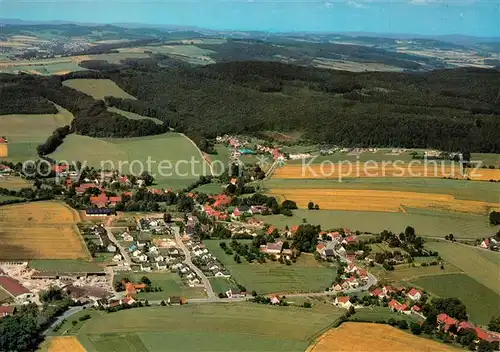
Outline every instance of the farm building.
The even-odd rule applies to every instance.
[[[0,306],[0,319],[7,316],[15,314],[16,308],[12,306]]]
[[[8,294],[14,298],[17,303],[22,303],[31,301],[36,296],[16,280],[3,274],[0,278],[0,288],[4,290]]]
[[[0,157],[4,158],[7,157],[8,157],[8,142],[6,138],[4,137],[0,137]]]
[[[86,216],[106,216],[115,215],[115,211],[114,209],[102,208],[92,208],[86,210]]]

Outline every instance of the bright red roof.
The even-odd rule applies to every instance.
[[[30,291],[22,285],[16,280],[8,276],[0,276],[0,287],[1,287],[7,292],[13,296],[17,297],[23,294],[30,293]]]
[[[384,295],[383,291],[379,288],[375,288],[374,290],[370,292],[372,295],[377,297],[384,296]]]
[[[439,323],[443,323],[447,325],[457,325],[458,323],[458,321],[444,313],[437,315],[437,320]]]
[[[414,296],[418,293],[422,294],[423,293],[419,290],[414,289],[416,288],[412,288],[408,293],[409,296]]]
[[[8,315],[12,315],[14,313],[15,309],[13,306],[0,306],[0,318],[1,318]]]
[[[338,302],[342,303],[346,303],[350,301],[350,297],[348,296],[341,296],[336,298]]]
[[[276,228],[277,231],[277,227],[275,226],[270,226],[267,231],[267,234],[270,235],[271,235]]]
[[[414,311],[419,312],[421,310],[419,306],[415,305],[412,307],[413,312]]]

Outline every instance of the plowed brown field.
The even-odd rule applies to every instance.
[[[0,249],[0,260],[56,259],[70,259],[87,258],[89,254],[76,227],[76,223],[80,221],[77,213],[64,204],[56,202],[34,202],[0,207]]]
[[[320,209],[331,210],[379,211],[386,212],[395,212],[404,211],[403,207],[432,209],[471,213],[485,215],[492,211],[500,208],[500,203],[490,203],[486,202],[456,199],[452,195],[412,192],[361,190],[309,189],[294,189],[276,188],[269,191],[270,195],[276,196],[282,200],[288,199],[296,202],[299,208],[307,208],[308,203],[312,202],[319,205]]]
[[[54,337],[50,339],[50,343],[49,345],[48,352],[86,352],[86,351],[75,336],[67,336],[65,337]]]
[[[296,179],[336,179],[349,178],[372,177],[397,177],[440,178],[447,177],[457,179],[461,179],[469,177],[472,180],[500,180],[500,169],[466,169],[466,174],[462,175],[458,165],[445,165],[429,163],[425,165],[417,164],[397,164],[393,163],[385,165],[383,162],[372,163],[366,162],[346,164],[341,162],[339,163],[311,164],[312,165],[291,164],[277,169],[273,175],[273,178]]]
[[[335,351],[352,352],[437,352],[460,351],[450,346],[416,336],[387,325],[368,323],[344,323],[339,328],[331,329],[324,334],[307,349],[306,352],[331,352]]]

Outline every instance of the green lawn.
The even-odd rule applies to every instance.
[[[53,133],[56,128],[70,124],[74,116],[68,111],[57,106],[59,112],[55,114],[27,115],[28,114],[8,115],[0,115],[1,135],[6,137],[9,141],[8,147],[9,151],[8,158],[3,159],[14,162],[22,162],[28,160],[38,160],[37,146],[45,141]]]
[[[206,295],[203,288],[192,288],[183,284],[179,276],[173,273],[122,273],[115,276],[115,282],[121,280],[126,277],[133,282],[140,282],[140,280],[143,276],[147,276],[152,281],[152,286],[160,287],[164,290],[160,292],[140,292],[137,297],[140,299],[157,300],[166,300],[171,296],[180,296],[188,298],[201,298],[206,297]]]
[[[97,264],[93,262],[89,262],[84,260],[69,260],[60,259],[56,260],[33,260],[29,262],[29,267],[41,271],[71,272],[94,272],[103,271],[103,268]]]
[[[352,321],[358,319],[362,321],[369,321],[374,322],[382,320],[386,321],[391,318],[398,320],[404,319],[410,322],[416,322],[421,320],[419,317],[413,314],[411,315],[406,315],[391,311],[388,307],[380,307],[377,306],[373,307],[360,308],[356,309],[356,313],[351,318]]]
[[[463,273],[460,269],[446,262],[442,270],[439,265],[422,267],[418,266],[413,267],[409,264],[396,265],[394,271],[387,271],[378,265],[369,270],[380,280],[385,280],[398,283],[401,283],[422,277],[456,273]]]
[[[131,99],[135,100],[136,98],[124,91],[117,85],[112,81],[108,79],[71,79],[63,82],[63,85],[78,90],[99,100],[103,99],[107,96],[113,96],[119,98],[127,99]]]
[[[217,278],[213,277],[209,279],[209,280],[212,286],[213,291],[217,294],[226,292],[230,289],[237,289],[237,285],[233,283],[230,279],[224,278]]]
[[[487,216],[453,212],[439,211],[434,211],[422,209],[408,208],[406,213],[373,212],[365,211],[347,211],[325,210],[313,211],[302,209],[294,210],[294,216],[290,217],[281,215],[261,216],[255,216],[260,220],[283,228],[287,225],[291,226],[300,224],[304,218],[311,224],[320,225],[324,229],[329,229],[341,227],[347,227],[353,230],[358,230],[365,232],[377,233],[386,229],[395,232],[401,232],[408,226],[414,227],[419,235],[425,237],[437,236],[442,237],[450,233],[454,234],[456,238],[482,238],[488,236],[497,231],[500,227],[493,227],[489,225]]]
[[[134,120],[150,120],[154,122],[159,125],[162,125],[163,123],[162,121],[156,118],[153,118],[144,116],[137,114],[112,107],[108,107],[108,111],[116,113],[121,115],[129,119]]]
[[[432,276],[417,279],[411,282],[413,284],[435,295],[442,297],[459,297],[467,307],[468,313],[472,321],[478,324],[486,324],[490,321],[491,317],[500,315],[500,296],[489,288],[470,277],[465,274],[452,274],[448,275]],[[498,283],[498,275],[497,277],[497,285]]]
[[[459,268],[472,278],[478,281],[478,282],[494,291],[500,295],[500,253],[455,243],[447,241],[427,241],[426,246],[434,251],[438,251],[441,258]]]
[[[53,331],[53,330],[49,332],[49,336],[59,336],[76,335],[84,324],[87,322],[85,321],[79,321],[79,319],[87,314],[91,316],[91,319],[106,314],[105,312],[94,309],[84,309],[70,316],[61,326],[57,331]],[[77,324],[75,325],[72,324],[73,321],[77,321]]]
[[[0,195],[0,202],[15,200],[18,200],[23,199],[23,198],[12,196]],[[0,177],[0,187],[2,187],[3,186]]]
[[[205,193],[210,195],[215,194],[219,194],[223,192],[223,185],[220,183],[212,183],[208,184],[202,185],[194,189],[193,192]]]
[[[148,158],[150,158],[150,171],[155,177],[156,188],[170,188],[179,189],[191,184],[198,179],[199,175],[210,173],[210,168],[194,144],[187,137],[178,133],[170,132],[162,135],[123,139],[113,138],[101,139],[73,134],[67,137],[64,142],[50,157],[57,160],[80,161],[96,168],[115,169],[123,173],[133,173],[137,175],[148,168]]]
[[[328,310],[320,311],[289,307],[277,307],[246,303],[239,304],[217,304],[189,305],[177,307],[154,307],[126,310],[91,319],[83,326],[78,336],[83,345],[89,352],[96,351],[254,351],[304,351],[316,334],[324,329],[342,314],[341,310]]]
[[[219,246],[219,240],[209,240],[204,242],[209,250],[219,259],[230,272],[235,281],[244,286],[249,291],[254,290],[261,294],[268,293],[313,292],[322,291],[332,283],[336,276],[336,267],[327,267],[317,262],[311,255],[303,254],[298,258],[296,263],[289,265],[268,261],[264,264],[254,263],[249,263],[242,257],[242,263],[238,264],[233,260],[233,256],[227,256]]]

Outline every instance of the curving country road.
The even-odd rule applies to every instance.
[[[211,302],[216,302],[220,300],[215,294],[212,287],[210,282],[203,272],[195,265],[192,263],[191,256],[190,252],[182,241],[179,231],[179,227],[173,227],[177,244],[182,250],[185,256],[184,263],[190,267],[197,275],[201,279],[206,291],[208,297],[207,300]]]

